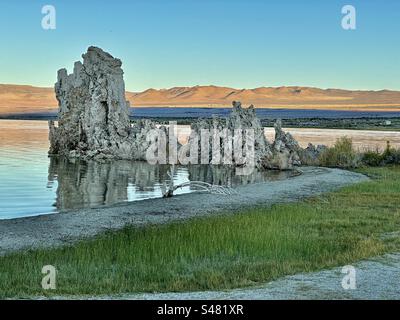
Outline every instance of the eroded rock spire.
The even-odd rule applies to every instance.
[[[154,128],[153,123],[145,122],[139,125],[138,131],[131,128],[129,117],[129,103],[125,97],[125,87],[123,77],[122,62],[97,47],[89,47],[87,53],[83,54],[83,63],[75,62],[73,73],[68,75],[66,69],[58,70],[58,80],[55,86],[56,97],[59,103],[59,118],[58,127],[55,127],[53,122],[50,123],[50,141],[51,145],[49,153],[72,157],[97,158],[143,159],[146,146],[145,135],[141,129]]]

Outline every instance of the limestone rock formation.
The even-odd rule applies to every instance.
[[[146,152],[150,145],[148,138],[150,130],[156,129],[162,131],[168,142],[168,133],[165,127],[158,128],[154,122],[147,120],[142,120],[131,123],[129,117],[129,102],[126,101],[122,65],[121,61],[97,47],[89,47],[87,53],[83,54],[83,62],[75,62],[73,74],[68,74],[65,68],[58,71],[58,80],[55,86],[56,97],[59,103],[58,126],[52,121],[49,122],[50,154],[86,160],[93,159],[97,160],[110,159],[146,160]],[[251,143],[246,144],[243,139],[238,139],[232,144],[234,148],[241,143],[241,150],[245,150],[249,145],[254,146],[254,165],[261,169],[278,169],[282,170],[291,169],[296,165],[300,164],[298,152],[300,148],[291,135],[282,131],[280,121],[275,124],[276,137],[273,143],[268,142],[264,134],[264,130],[253,106],[246,109],[241,107],[241,102],[233,102],[233,108],[231,114],[225,119],[215,118],[210,121],[206,120],[199,120],[192,125],[192,132],[200,134],[201,129],[212,129],[243,132],[244,137],[246,129],[252,129]],[[187,150],[192,150],[191,146],[198,147],[190,137],[188,146],[182,147],[178,144],[181,154],[185,154]],[[214,139],[225,139],[212,136],[206,144],[211,146],[209,156],[211,158]],[[243,166],[243,162],[233,158],[232,165]],[[232,150],[224,150],[220,153],[232,154]]]
[[[87,53],[83,55],[83,63],[75,62],[73,74],[68,75],[66,69],[58,70],[58,80],[55,86],[56,97],[59,103],[59,113],[58,128],[50,121],[49,137],[51,146],[49,153],[71,157],[80,157],[84,159],[114,158],[144,160],[146,148],[146,131],[155,128],[155,124],[149,121],[141,121],[131,126],[129,118],[129,103],[125,98],[125,88],[121,61],[113,57],[99,48],[89,47]]]
[[[279,119],[275,125],[275,140],[272,144],[266,139],[263,128],[259,119],[256,114],[254,107],[252,105],[247,108],[243,108],[240,102],[234,102],[231,114],[225,119],[221,119],[216,117],[210,121],[201,119],[192,124],[191,129],[199,136],[202,129],[215,130],[221,130],[226,129],[232,132],[240,128],[243,132],[246,129],[252,129],[254,132],[254,163],[257,168],[262,169],[291,170],[297,165],[301,164],[298,153],[300,148],[296,140],[289,133],[285,133],[281,127],[281,123]],[[220,153],[223,155],[225,151],[224,145],[221,142]],[[210,136],[210,144],[212,144],[212,140]],[[210,151],[210,161],[212,156]],[[193,142],[190,138],[189,143]],[[212,146],[208,149],[212,150]],[[233,165],[235,163],[233,158]]]
[[[311,143],[309,143],[306,149],[301,149],[299,152],[300,159],[302,164],[306,165],[319,166],[320,164],[320,155],[326,151],[328,147],[324,145],[318,145],[316,146]]]
[[[222,130],[227,129],[230,135],[233,135],[235,130],[241,129],[243,138],[244,139],[246,129],[252,129],[254,132],[254,160],[255,164],[259,164],[262,157],[270,152],[270,146],[264,135],[264,130],[259,119],[256,114],[254,107],[252,105],[248,108],[242,108],[241,103],[234,101],[232,111],[227,118],[223,118],[215,117],[211,120],[205,119],[200,119],[191,124],[191,131],[197,135],[195,136],[201,136],[201,130],[209,130],[209,132],[222,132]],[[210,134],[209,143],[209,160],[211,163],[212,157],[212,147],[214,142],[212,134]],[[224,141],[221,141],[220,150],[221,158],[224,157],[225,151]],[[189,139],[189,144],[193,143],[193,139]],[[244,150],[244,141],[240,147]],[[232,160],[233,164],[237,164],[234,158]]]
[[[262,167],[269,169],[286,170],[291,170],[296,166],[301,164],[299,155],[300,147],[298,143],[292,136],[290,133],[285,133],[282,129],[281,124],[281,120],[277,120],[274,126],[275,130],[275,139],[271,147],[272,152],[268,153],[261,159],[261,163]]]

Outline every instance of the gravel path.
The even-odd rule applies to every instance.
[[[400,299],[400,253],[390,254],[375,259],[362,261],[353,265],[355,268],[355,289],[349,289],[345,290],[341,285],[343,278],[346,274],[342,273],[342,268],[338,268],[305,274],[301,274],[285,277],[279,280],[268,283],[262,286],[253,288],[237,289],[229,291],[214,291],[178,293],[140,294],[91,297],[91,299],[117,299],[166,300],[204,300],[208,299],[217,300],[258,300],[281,299],[310,299],[314,300],[333,299]]]
[[[200,193],[181,195],[165,199],[152,199],[127,203],[106,207],[68,211],[54,214],[0,221],[0,255],[15,251],[29,248],[50,247],[72,243],[81,239],[93,236],[103,231],[119,229],[127,225],[142,226],[148,224],[156,224],[219,213],[220,212],[236,212],[242,208],[257,205],[270,205],[275,203],[296,201],[311,196],[334,190],[349,184],[367,180],[368,178],[360,174],[352,172],[336,169],[304,167],[302,175],[287,179],[287,180],[245,185],[237,187],[238,195],[225,196]]]

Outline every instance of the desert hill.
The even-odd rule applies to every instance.
[[[47,88],[35,87],[27,85],[16,85],[0,84],[0,114],[31,112],[40,112],[52,110],[57,107],[57,100],[56,100],[53,88]]]
[[[383,107],[387,108],[400,106],[400,92],[387,90],[377,91],[355,91],[336,89],[323,89],[308,87],[263,87],[252,89],[235,89],[226,87],[208,86],[196,86],[194,87],[177,87],[169,89],[163,89],[159,90],[151,89],[138,93],[127,93],[127,97],[134,105],[141,106],[158,106],[162,105],[177,106],[212,106],[217,107],[223,105],[230,105],[231,101],[238,100],[245,104],[253,104],[259,108],[287,107],[312,108],[330,108],[334,109],[378,107]]]
[[[126,92],[126,96],[132,106],[139,107],[153,106],[186,107],[217,107],[230,106],[232,101],[239,100],[245,105],[252,104],[259,108],[293,108],[328,109],[371,110],[400,110],[400,91],[383,90],[379,91],[356,91],[337,89],[322,89],[310,87],[263,87],[252,89],[236,89],[227,87],[209,86],[196,86],[192,87],[176,87],[168,89],[149,89],[142,92]],[[45,88],[21,85],[0,84],[0,114],[36,112],[42,112],[54,110],[57,106],[53,88]]]

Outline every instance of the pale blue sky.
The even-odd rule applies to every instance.
[[[110,1],[0,0],[0,32],[2,43],[0,54],[0,83],[29,84],[40,86],[52,86],[56,79],[56,71],[64,66],[70,71],[74,63],[90,45],[99,46],[122,60],[127,90],[137,91],[149,88],[166,88],[175,86],[214,85],[248,88],[267,86],[293,85],[356,89],[400,89],[400,0],[323,0],[252,0],[150,0]],[[357,30],[346,31],[341,28],[341,7],[347,4],[353,4],[357,11]],[[47,4],[54,5],[57,11],[57,30],[46,31],[41,28],[41,7]]]

